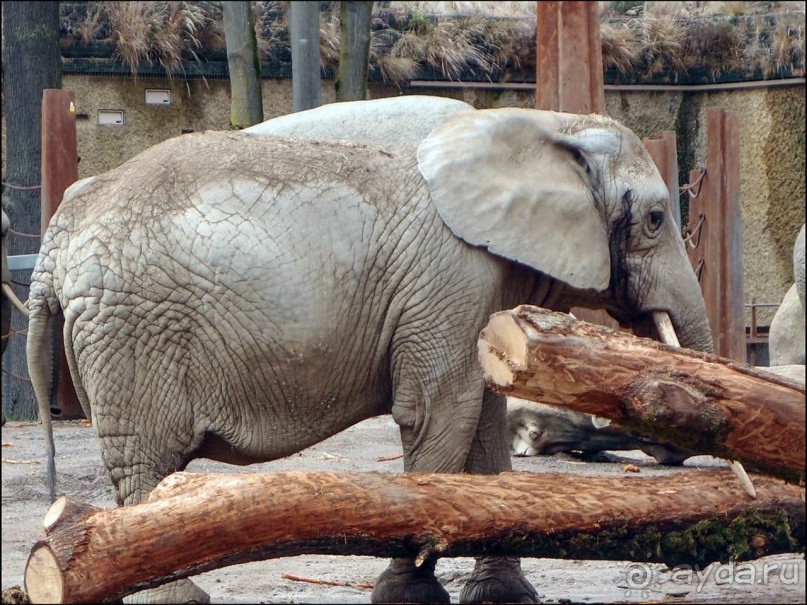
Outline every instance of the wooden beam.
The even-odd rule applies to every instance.
[[[804,548],[804,504],[802,489],[765,477],[754,478],[759,492],[756,501],[746,497],[728,471],[681,473],[660,478],[575,476],[574,482],[558,474],[506,473],[499,475],[294,472],[232,475],[177,473],[166,478],[143,504],[103,511],[62,497],[53,504],[44,521],[47,539],[35,544],[25,571],[25,585],[32,602],[75,603],[113,599],[147,587],[232,564],[300,554],[334,554],[429,558],[442,556],[513,555],[560,558],[657,561],[705,565],[716,560],[745,559]]]
[[[795,483],[803,482],[805,467],[805,388],[795,381],[718,356],[669,346],[658,342],[572,319],[567,315],[525,305],[493,315],[479,338],[480,361],[488,384],[495,389],[515,397],[557,405],[611,419],[630,430],[694,452],[742,462],[748,466]]]

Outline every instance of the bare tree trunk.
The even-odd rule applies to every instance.
[[[755,477],[758,499],[747,498],[728,470],[709,473],[683,473],[652,479],[575,476],[574,482],[557,474],[505,473],[494,477],[481,475],[295,472],[232,475],[177,473],[166,478],[143,504],[103,511],[62,497],[50,508],[43,523],[48,537],[34,546],[25,571],[26,588],[33,602],[73,603],[115,598],[162,582],[238,563],[299,554],[355,554],[385,557],[413,557],[494,555],[660,561],[672,565],[684,563],[704,565],[717,560],[749,559],[804,547],[805,506],[801,489],[766,477]]]
[[[516,397],[557,405],[611,419],[631,430],[695,452],[739,461],[757,470],[797,483],[803,481],[805,466],[805,389],[799,383],[729,359],[664,344],[573,319],[567,315],[525,305],[493,315],[480,336],[480,360],[489,386]]]
[[[251,2],[239,0],[222,3],[224,30],[226,40],[231,96],[230,129],[236,130],[245,128],[263,121],[263,114],[260,65],[258,58],[254,15]]]
[[[299,0],[289,3],[289,25],[291,42],[292,60],[293,106],[294,112],[318,107],[321,103],[320,48],[319,23],[319,1]]]
[[[369,67],[370,33],[373,1],[342,1],[340,5],[340,46],[339,63],[335,83],[336,98],[338,102],[344,101],[363,100],[367,97],[367,79]]]
[[[43,89],[61,88],[61,52],[59,44],[59,2],[4,2],[2,6],[3,111],[6,122],[6,170],[2,181],[23,189],[3,186],[2,203],[14,231],[35,235],[40,233],[40,192],[37,187],[41,185],[41,102]],[[8,416],[18,419],[32,419],[38,416],[36,401],[27,374],[24,336],[27,325],[25,318],[14,313],[11,326],[12,334],[6,353],[3,357],[3,368],[9,373],[3,376],[3,406]],[[34,254],[39,251],[40,239],[12,235],[8,237],[8,255]],[[30,270],[11,271],[13,290],[20,300],[27,300]]]

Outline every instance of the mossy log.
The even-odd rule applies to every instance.
[[[729,359],[669,345],[573,319],[567,315],[525,305],[493,315],[479,338],[480,361],[489,387],[516,397],[556,405],[610,419],[633,431],[691,451],[739,461],[758,471],[803,485],[805,466],[805,387],[797,382]]]
[[[232,475],[177,473],[165,479],[145,503],[106,511],[62,497],[49,509],[44,522],[47,538],[34,546],[25,571],[26,589],[33,602],[70,603],[106,601],[167,581],[238,563],[303,554],[372,555],[377,557],[507,555],[579,559],[634,560],[705,565],[714,561],[741,560],[804,549],[805,504],[802,489],[770,478],[756,477],[757,499],[748,498],[726,470],[677,473],[663,478],[560,476],[554,474],[506,473],[494,477],[477,475],[295,472]]]

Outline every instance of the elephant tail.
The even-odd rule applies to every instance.
[[[51,503],[56,499],[55,450],[50,404],[50,388],[54,381],[54,368],[51,339],[53,316],[58,310],[58,304],[52,284],[52,276],[49,272],[40,270],[41,256],[32,278],[29,299],[29,318],[26,350],[28,370],[38,405],[38,410],[45,434],[46,478]]]

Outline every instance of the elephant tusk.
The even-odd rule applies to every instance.
[[[662,342],[668,345],[678,347],[680,348],[680,343],[671,321],[669,314],[665,311],[654,311],[652,314],[654,323],[661,337]]]
[[[665,311],[654,311],[652,314],[654,322],[663,342],[668,345],[680,348],[680,343],[675,331],[668,313]],[[735,460],[724,460],[731,469],[748,495],[752,498],[756,499],[756,492],[752,482],[741,463]]]
[[[741,463],[735,460],[725,460],[738,479],[746,492],[751,498],[756,499],[756,492],[752,482]]]
[[[20,301],[14,292],[9,283],[5,282],[2,282],[2,291],[4,295],[8,298],[13,305],[21,314],[27,318],[29,314],[26,303]]]

